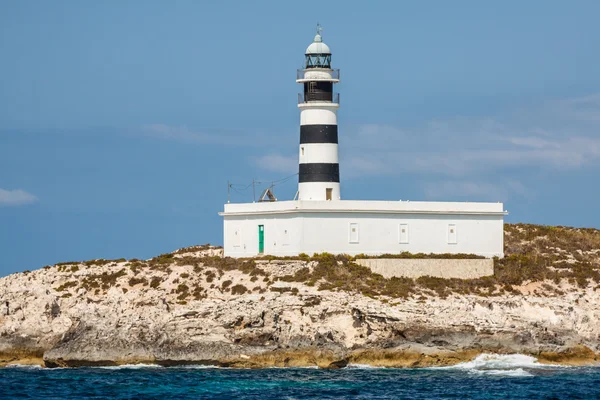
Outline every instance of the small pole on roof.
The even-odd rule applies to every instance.
[[[255,195],[255,182],[254,177],[252,181],[253,193],[253,204],[256,200]]]
[[[228,188],[227,189],[227,202],[229,205],[230,201],[230,189],[231,185],[228,179],[227,184]]]

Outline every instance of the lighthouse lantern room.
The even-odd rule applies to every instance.
[[[279,202],[269,191],[271,201],[247,203],[227,203],[220,215],[224,217],[224,255],[234,257],[249,257],[264,254],[279,256],[293,256],[303,253],[363,254],[374,255],[406,252],[417,253],[469,253],[488,257],[503,256],[503,220],[505,213],[502,203],[340,200],[340,171],[338,155],[338,135],[337,112],[340,106],[339,97],[334,88],[340,80],[339,69],[332,69],[332,53],[322,39],[321,27],[317,24],[317,33],[305,52],[304,67],[297,71],[296,82],[302,85],[302,91],[298,96],[300,119],[298,186],[297,199]]]

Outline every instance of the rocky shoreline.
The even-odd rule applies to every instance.
[[[104,366],[142,363],[167,366],[193,364],[246,368],[277,367],[299,367],[342,368],[352,363],[381,367],[419,367],[446,366],[468,361],[483,353],[532,355],[541,363],[569,365],[600,365],[600,287],[594,279],[569,278],[564,272],[552,279],[527,280],[511,285],[480,280],[468,284],[480,286],[459,292],[446,292],[438,287],[445,282],[389,280],[368,273],[350,261],[325,258],[237,260],[223,258],[221,249],[206,246],[183,249],[148,260],[100,260],[66,263],[0,278],[0,366],[11,364],[32,364],[53,367]],[[465,282],[448,281],[448,286],[461,287]],[[338,274],[333,278],[324,272],[332,269]]]
[[[486,351],[475,349],[455,352],[447,351],[428,353],[415,351],[389,350],[361,350],[346,352],[331,350],[318,350],[313,348],[291,351],[260,349],[260,353],[250,356],[240,352],[249,348],[237,348],[234,356],[217,361],[212,359],[193,359],[181,360],[146,358],[126,358],[120,357],[109,360],[98,360],[48,359],[42,355],[7,353],[1,355],[0,367],[16,365],[33,365],[49,368],[67,368],[140,365],[156,365],[164,367],[170,367],[194,365],[230,368],[295,368],[314,367],[326,369],[336,369],[354,365],[360,365],[381,368],[413,368],[446,367],[468,362],[483,354],[516,354],[511,352],[505,353],[496,348]],[[532,356],[541,364],[568,366],[600,366],[600,360],[598,355],[585,346],[577,346],[560,352],[543,352],[536,354],[525,354]]]

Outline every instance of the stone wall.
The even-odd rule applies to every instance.
[[[374,272],[382,275],[386,278],[399,277],[417,278],[423,276],[428,276],[444,278],[449,278],[470,279],[493,275],[494,271],[493,259],[359,259],[355,261],[361,265],[368,267]]]

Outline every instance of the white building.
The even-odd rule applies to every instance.
[[[502,203],[378,201],[341,200],[338,149],[337,110],[339,106],[339,95],[333,91],[333,85],[339,82],[339,70],[331,69],[331,51],[323,42],[318,28],[317,34],[305,54],[305,68],[298,71],[297,82],[303,84],[304,90],[299,97],[300,119],[299,180],[297,201],[274,201],[238,204],[226,204],[222,213],[224,220],[224,252],[227,257],[249,257],[264,254],[282,256],[327,252],[337,254],[365,254],[374,255],[407,251],[413,253],[470,253],[490,257],[503,255],[503,220],[505,213]]]

